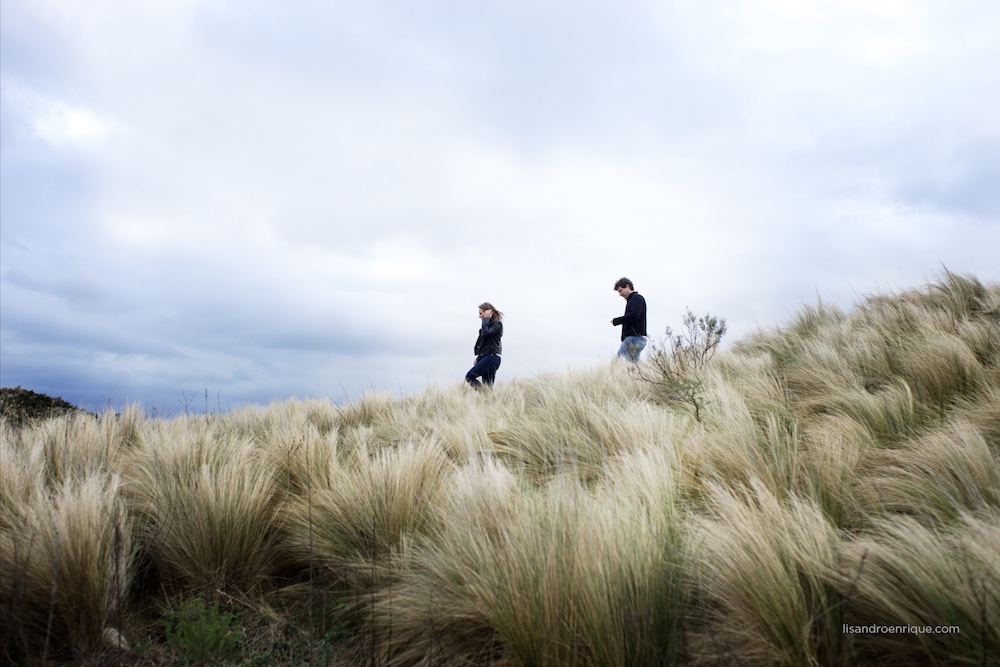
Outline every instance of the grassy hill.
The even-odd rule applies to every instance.
[[[805,309],[782,328],[755,334],[699,365],[669,346],[636,369],[620,363],[501,384],[481,394],[458,384],[402,399],[372,394],[349,406],[295,400],[221,415],[150,420],[137,405],[116,416],[69,415],[19,428],[0,425],[0,650],[11,663],[194,664],[796,665],[987,665],[1000,663],[1000,286],[948,273],[925,288],[867,298],[847,312],[824,306]],[[677,387],[696,391],[697,404],[678,396]]]
[[[29,420],[42,419],[61,416],[77,412],[78,408],[61,398],[54,398],[19,387],[12,388],[0,388],[0,416],[9,422],[21,424]]]

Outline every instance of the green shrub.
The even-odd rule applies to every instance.
[[[651,345],[651,351],[643,365],[636,366],[634,371],[638,377],[653,386],[655,396],[664,402],[690,406],[697,421],[702,421],[702,412],[706,403],[705,381],[703,371],[716,353],[727,328],[726,319],[708,314],[698,318],[688,309],[683,319],[684,331],[675,334],[669,326],[665,332],[665,343]]]
[[[213,664],[221,660],[231,659],[234,655],[238,644],[239,635],[233,625],[234,615],[219,608],[219,603],[207,604],[200,596],[183,601],[179,608],[169,610],[165,617],[165,630],[168,643],[188,662],[197,665]]]

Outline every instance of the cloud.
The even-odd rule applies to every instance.
[[[1000,193],[995,185],[1000,181],[1000,141],[985,139],[974,144],[962,146],[952,146],[923,171],[898,184],[898,195],[901,200],[910,202],[917,207],[928,207],[938,212],[964,214],[979,219],[984,224],[995,224],[1000,218]]]
[[[868,290],[919,284],[943,265],[997,279],[989,249],[1000,246],[996,194],[999,76],[983,66],[1000,51],[988,26],[1000,10],[987,2],[800,3],[736,0],[717,3],[409,3],[119,2],[73,3],[9,0],[2,3],[0,77],[2,228],[0,380],[91,403],[135,397],[165,407],[208,387],[235,402],[309,395],[351,398],[368,389],[413,392],[428,384],[458,382],[470,364],[478,303],[491,300],[509,316],[500,380],[603,361],[616,350],[617,335],[608,322],[623,306],[610,284],[627,274],[651,304],[651,332],[677,325],[686,307],[728,316],[733,338],[757,326],[770,326],[805,301],[849,301]]]
[[[36,135],[56,148],[61,148],[73,146],[92,147],[107,139],[114,131],[112,123],[105,120],[89,109],[71,106],[64,103],[48,103],[46,109],[29,120],[32,129]]]

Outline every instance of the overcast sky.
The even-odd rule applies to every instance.
[[[472,363],[479,302],[489,300],[507,315],[500,381],[604,363],[618,350],[618,332],[608,321],[624,310],[613,281],[627,275],[648,301],[652,338],[679,324],[686,307],[727,317],[731,341],[757,328],[774,328],[817,299],[847,307],[866,294],[922,286],[944,267],[991,283],[1000,279],[1000,6],[995,0],[830,0],[518,1],[2,0],[0,14],[0,385],[30,388],[94,410],[136,401],[161,414],[176,413],[186,396],[201,411],[209,390],[211,410],[300,396],[350,400],[370,390],[405,394],[459,382]]]

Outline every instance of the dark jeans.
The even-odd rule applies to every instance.
[[[478,358],[475,364],[466,375],[465,380],[472,386],[478,388],[484,384],[491,387],[494,384],[496,372],[500,365],[501,359],[499,355],[494,354],[490,354]],[[482,384],[477,380],[477,376],[482,378]]]

